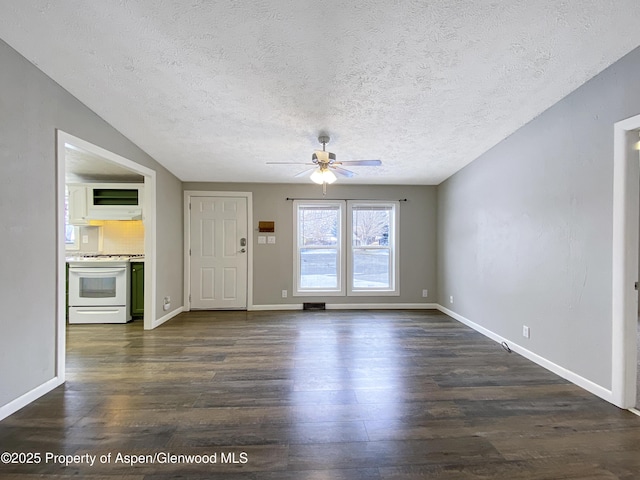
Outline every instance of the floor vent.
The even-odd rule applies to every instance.
[[[312,303],[307,302],[303,303],[303,310],[326,310],[325,303]]]

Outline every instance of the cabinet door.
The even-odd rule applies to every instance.
[[[131,262],[131,316],[143,316],[144,312],[144,263],[140,262]]]
[[[87,205],[87,186],[69,185],[68,190],[69,225],[84,225],[88,224],[87,216],[88,212]]]

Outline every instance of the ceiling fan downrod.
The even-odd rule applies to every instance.
[[[318,141],[322,144],[323,148],[323,151],[325,151],[325,147],[328,142],[329,144],[330,138],[328,135],[321,135],[318,137]]]

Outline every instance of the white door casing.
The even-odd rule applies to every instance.
[[[247,198],[230,196],[194,196],[189,197],[189,281],[190,309],[247,309],[248,253],[249,248]]]
[[[614,124],[613,206],[612,283],[612,382],[610,402],[619,407],[635,410],[637,382],[637,347],[636,343],[638,311],[638,293],[633,286],[638,280],[638,243],[639,201],[640,189],[639,185],[640,171],[638,155],[638,132],[640,128],[640,114]]]

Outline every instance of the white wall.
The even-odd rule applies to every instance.
[[[438,267],[439,303],[486,329],[517,344],[550,362],[606,390],[612,389],[612,319],[611,315],[613,134],[613,123],[640,113],[640,52],[638,48],[440,185],[438,189]],[[522,338],[522,325],[531,327],[531,339]]]
[[[181,182],[104,121],[3,42],[0,42],[0,196],[0,303],[3,309],[0,318],[0,409],[54,378],[56,361],[56,290],[57,286],[56,239],[57,194],[56,189],[56,128],[113,152],[156,171],[158,220],[157,225],[157,286],[159,302],[164,295],[171,295],[175,305],[180,305],[182,300],[182,193]],[[158,303],[157,311],[164,313]]]

